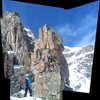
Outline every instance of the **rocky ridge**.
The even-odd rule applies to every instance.
[[[29,35],[28,37],[29,31],[27,31],[25,27],[21,24],[19,15],[17,14],[19,13],[13,12],[4,12],[3,15],[3,19],[1,21],[1,27],[2,41],[2,45],[4,57],[4,64],[5,68],[4,69],[6,73],[5,72],[5,77],[9,78],[12,76],[7,75],[13,71],[8,72],[10,71],[5,69],[9,69],[9,66],[7,67],[6,63],[10,61],[8,60],[13,59],[11,61],[12,64],[10,66],[13,67],[13,65],[18,65],[31,66],[31,53],[34,47],[33,47],[34,45],[33,44],[36,38],[34,36],[32,32],[29,33],[33,36],[29,37]],[[11,55],[13,56],[10,56],[10,59],[9,58],[7,60],[7,55]]]

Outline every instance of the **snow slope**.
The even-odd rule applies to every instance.
[[[10,99],[11,100],[43,100],[41,98],[31,97],[30,98],[29,92],[28,90],[27,97],[20,98],[11,96]],[[24,90],[21,90],[20,93],[24,95]]]
[[[32,97],[26,97],[22,98],[12,97],[11,95],[10,100],[41,100],[43,99]]]
[[[65,48],[63,52],[64,55],[67,61],[70,75],[69,79],[70,81],[70,87],[74,88],[73,89],[73,91],[82,92],[89,93],[90,91],[91,79],[93,59],[94,47],[95,46],[89,45],[88,46],[80,47],[73,47],[73,48],[65,46],[64,48]]]

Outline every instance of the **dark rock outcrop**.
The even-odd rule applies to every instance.
[[[13,54],[3,53],[3,56],[4,60],[3,58],[4,64],[4,73],[5,77],[10,79],[14,74],[13,63],[14,55]]]

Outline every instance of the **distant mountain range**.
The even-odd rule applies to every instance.
[[[70,85],[73,89],[73,91],[84,92],[89,93],[90,89],[91,80],[92,68],[94,52],[94,46],[92,45],[87,45],[89,46],[79,47],[70,47],[64,46],[64,50],[63,52],[64,56],[66,59],[68,64],[69,72],[70,76],[69,74]]]

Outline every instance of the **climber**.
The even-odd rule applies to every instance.
[[[32,82],[29,74],[26,74],[23,80],[23,84],[25,88],[25,93],[24,95],[26,98],[27,94],[28,89],[31,97],[32,96],[31,83]]]

